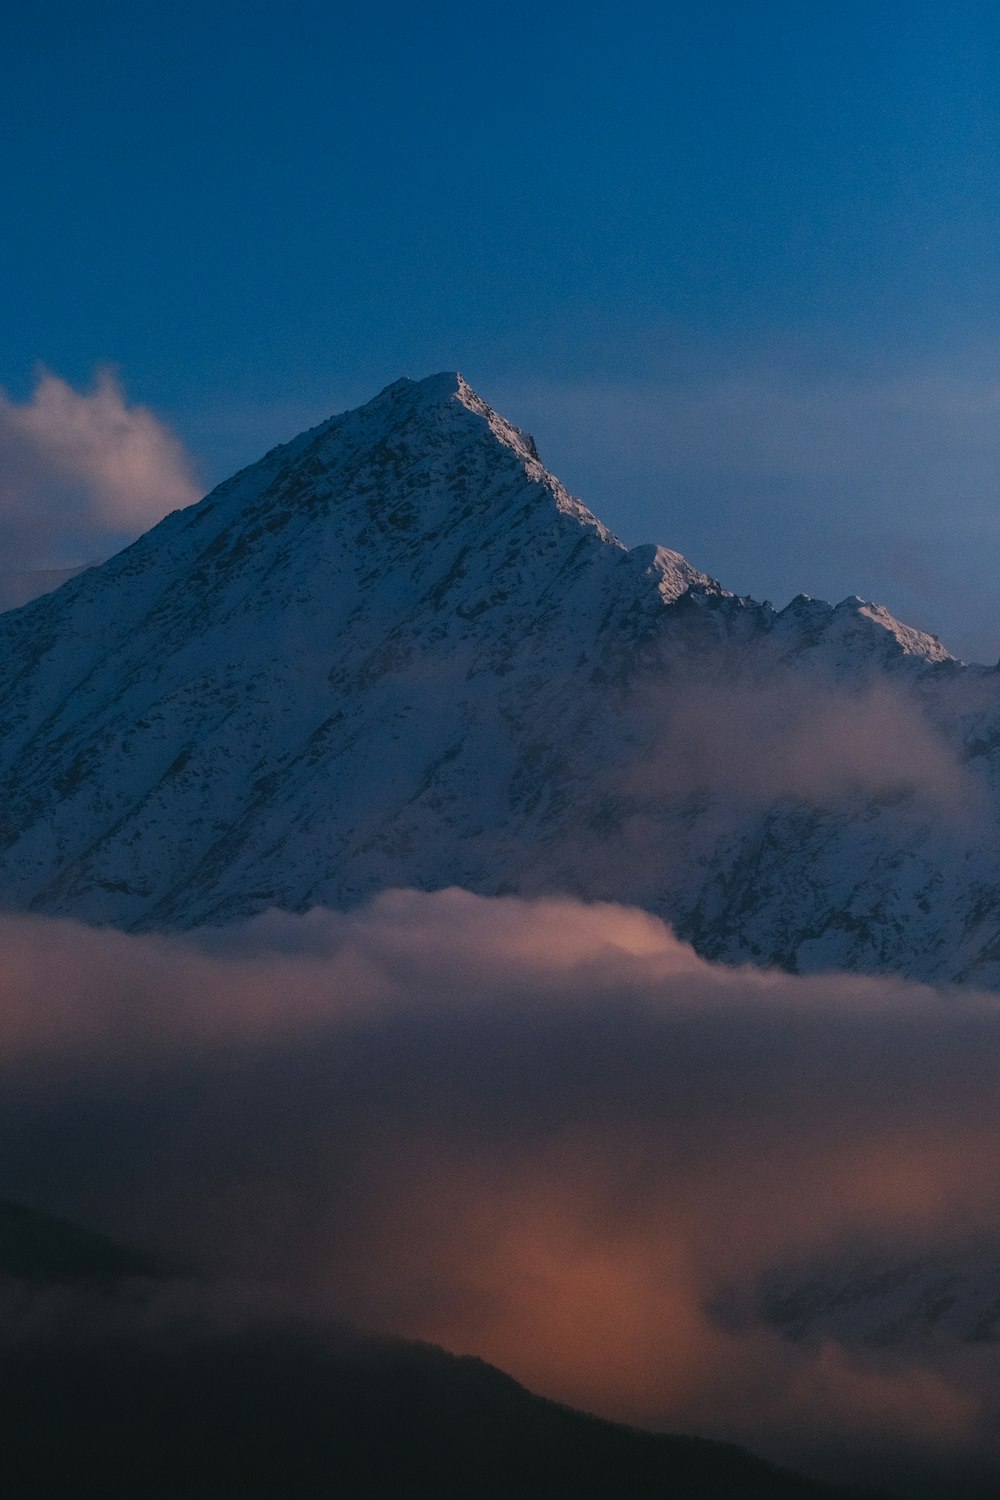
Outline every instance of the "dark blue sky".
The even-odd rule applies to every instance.
[[[548,463],[630,542],[651,539],[679,547],[730,585],[784,602],[793,592],[871,594],[973,655],[1000,653],[998,483],[1000,456],[1000,7],[975,3],[666,3],[492,6],[176,0],[162,7],[10,1],[0,12],[0,328],[0,385],[23,400],[39,361],[78,385],[102,362],[117,365],[129,397],[156,407],[191,448],[207,483],[331,410],[362,400],[396,376],[456,367],[514,420],[533,429]]]

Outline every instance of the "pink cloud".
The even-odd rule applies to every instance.
[[[0,543],[6,566],[23,570],[92,561],[152,525],[170,511],[193,503],[200,495],[192,464],[179,439],[145,406],[128,404],[113,372],[101,370],[89,391],[77,391],[57,376],[43,372],[29,401],[19,404],[0,391]]]

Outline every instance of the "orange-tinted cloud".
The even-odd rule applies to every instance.
[[[950,1253],[976,1236],[1000,1236],[1000,1001],[849,975],[798,977],[706,964],[645,913],[563,900],[493,900],[452,892],[390,892],[351,915],[279,916],[190,938],[134,937],[36,917],[0,920],[0,1193],[79,1216],[221,1274],[307,1292],[334,1314],[493,1359],[536,1389],[621,1418],[735,1439],[822,1471],[882,1475],[992,1452],[996,1408],[993,1347],[942,1337],[878,1348],[830,1337],[795,1344],[757,1316],[721,1317],[719,1298],[742,1288],[748,1308],[761,1275],[846,1248],[887,1258]]]

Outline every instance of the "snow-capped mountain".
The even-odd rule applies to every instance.
[[[387,885],[462,885],[485,893],[552,890],[639,903],[666,916],[709,955],[805,967],[843,966],[1000,981],[1000,854],[994,847],[1000,738],[1000,677],[956,662],[937,641],[856,598],[834,607],[801,596],[782,611],[735,596],[664,547],[626,548],[543,468],[532,440],[499,417],[456,375],[397,381],[365,406],[313,428],[159,524],[126,551],[0,620],[0,893],[5,904],[140,928],[226,921],[268,908],[350,904]]]

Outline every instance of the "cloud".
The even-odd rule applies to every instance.
[[[30,399],[20,405],[0,391],[0,547],[7,566],[21,570],[78,564],[99,558],[157,522],[169,511],[193,503],[200,495],[190,461],[179,440],[147,407],[128,404],[113,372],[101,370],[91,390],[80,393],[54,374],[42,374]]]
[[[753,808],[769,807],[779,799],[828,807],[858,797],[880,800],[915,799],[932,806],[938,818],[960,816],[981,804],[981,792],[955,746],[929,717],[916,694],[892,680],[849,686],[815,673],[772,667],[765,680],[707,681],[703,674],[681,673],[645,698],[645,732],[650,748],[631,777],[631,789],[654,798],[711,794]]]
[[[995,1348],[950,1339],[878,1348],[838,1337],[797,1345],[760,1318],[726,1319],[716,1309],[734,1287],[748,1294],[773,1268],[866,1248],[883,1259],[958,1250],[976,1237],[1000,1236],[1000,1000],[853,975],[800,977],[707,964],[645,912],[560,899],[486,899],[457,891],[386,893],[353,914],[268,915],[244,926],[187,937],[130,936],[37,917],[0,919],[0,1193],[75,1216],[225,1277],[265,1283],[330,1315],[487,1357],[542,1392],[631,1421],[731,1438],[826,1473],[881,1479],[947,1472],[950,1485],[967,1458],[998,1462]]]

